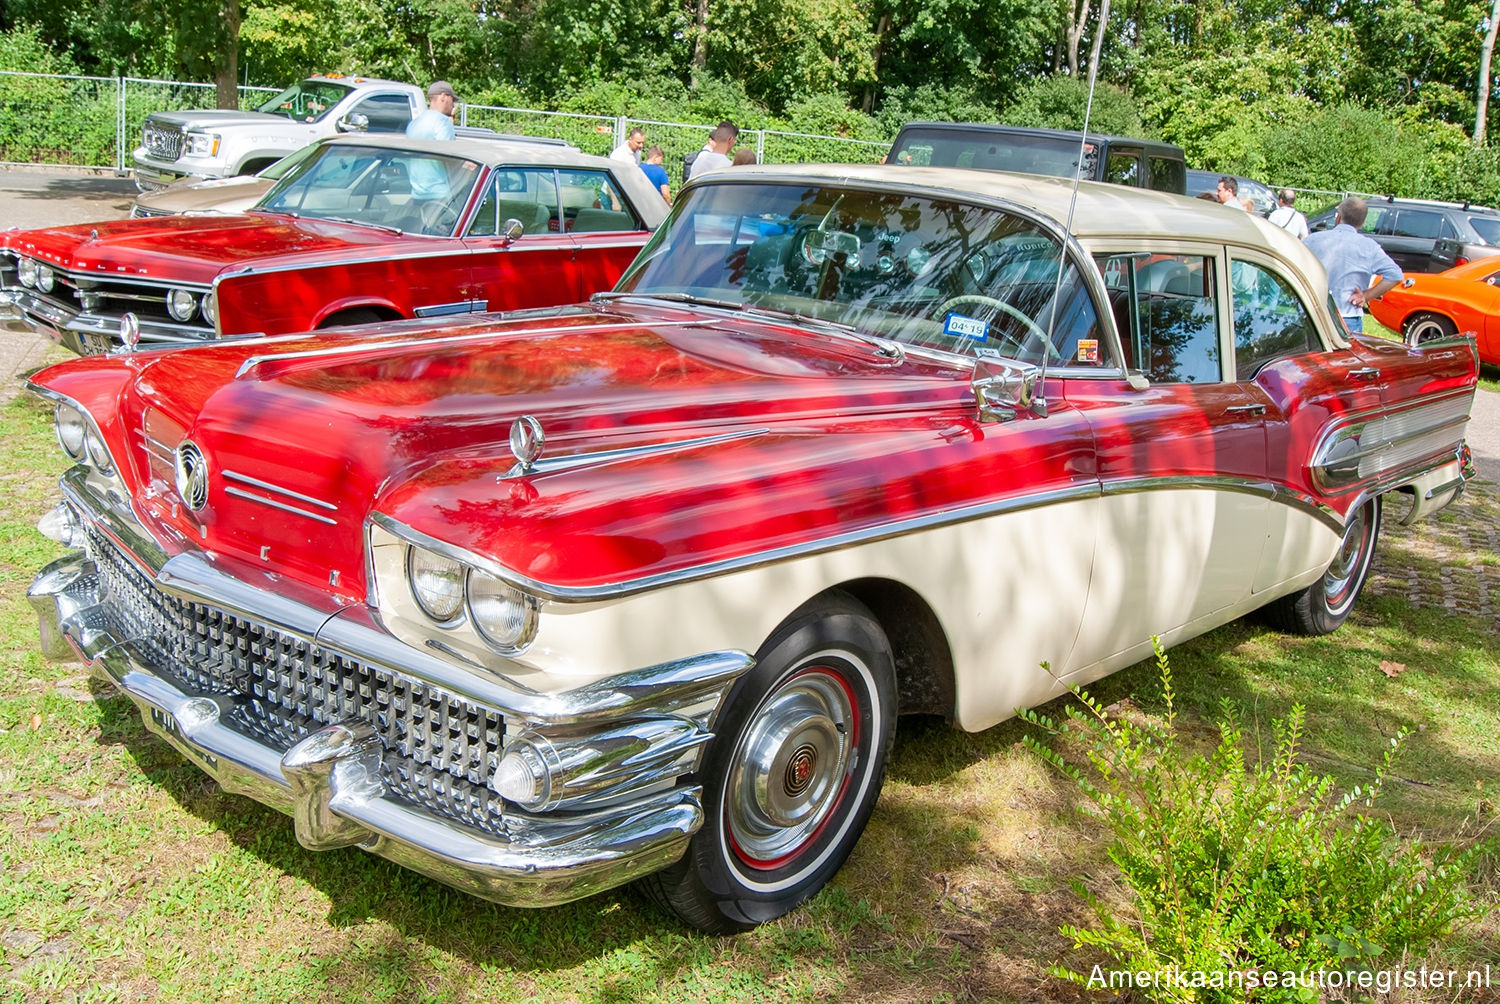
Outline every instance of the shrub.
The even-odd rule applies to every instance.
[[[1463,882],[1480,847],[1456,853],[1398,841],[1390,825],[1360,811],[1371,807],[1403,738],[1393,739],[1371,786],[1336,795],[1333,778],[1314,774],[1298,761],[1304,714],[1300,704],[1273,725],[1275,749],[1270,761],[1247,765],[1235,709],[1226,701],[1220,708],[1218,746],[1210,756],[1190,753],[1178,743],[1169,662],[1158,644],[1156,649],[1166,710],[1164,723],[1136,723],[1115,716],[1077,687],[1063,725],[1029,710],[1021,716],[1051,735],[1079,738],[1085,762],[1079,764],[1028,736],[1025,744],[1077,785],[1112,837],[1108,855],[1118,867],[1135,915],[1126,917],[1083,889],[1099,923],[1091,929],[1061,928],[1076,944],[1103,951],[1115,972],[1203,974],[1204,986],[1182,986],[1170,979],[1135,990],[1145,1001],[1317,1001],[1315,990],[1266,986],[1239,974],[1279,972],[1346,973],[1383,963],[1388,969],[1480,912]],[[1098,971],[1085,974],[1059,965],[1053,974],[1097,989]]]

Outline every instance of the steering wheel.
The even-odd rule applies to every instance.
[[[445,236],[451,233],[458,220],[458,211],[445,201],[432,201],[423,206],[421,213],[423,231],[429,234],[436,232],[437,235]]]
[[[975,303],[993,308],[1018,320],[1026,327],[1026,340],[1034,338],[1040,343],[1047,358],[1057,360],[1061,358],[1060,354],[1041,327],[1029,316],[1014,306],[1000,299],[981,294],[962,294],[949,298],[940,305],[937,312],[940,316],[945,315],[955,306],[968,303]],[[1018,352],[1024,350],[1024,343],[1005,336],[1002,341],[1013,344]]]

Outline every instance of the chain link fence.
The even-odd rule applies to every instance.
[[[143,78],[71,76],[0,71],[0,164],[67,165],[127,172],[146,117],[153,112],[212,108],[216,100],[215,85]],[[459,125],[488,128],[498,132],[563,139],[590,154],[607,155],[636,125],[645,131],[648,145],[662,145],[665,166],[675,185],[681,182],[683,158],[701,149],[714,125],[673,122],[469,104],[461,104],[454,112]],[[753,145],[760,163],[843,162],[875,162],[885,153],[888,143],[768,130],[743,130],[739,145]],[[241,109],[253,109],[280,89],[248,86],[238,88]]]

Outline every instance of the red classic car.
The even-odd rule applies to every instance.
[[[0,292],[24,323],[84,355],[120,347],[123,314],[137,317],[128,338],[146,345],[200,342],[218,337],[277,334],[382,320],[571,303],[612,285],[665,215],[666,205],[641,172],[563,146],[461,139],[447,143],[352,135],[328,141],[296,166],[246,215],[135,219],[0,234]]]
[[[1407,274],[1402,283],[1369,304],[1370,312],[1385,326],[1419,342],[1432,338],[1449,338],[1460,332],[1477,338],[1478,354],[1484,363],[1500,366],[1500,256],[1480,258],[1437,274]]]
[[[717,932],[745,928],[794,908],[836,873],[874,809],[899,713],[937,713],[972,731],[1148,656],[1153,635],[1171,645],[1259,608],[1290,631],[1331,632],[1348,616],[1365,580],[1388,499],[1405,494],[1404,521],[1446,506],[1473,474],[1463,436],[1477,380],[1472,340],[1404,344],[1345,335],[1330,312],[1323,272],[1301,243],[1248,214],[1207,212],[1183,197],[1084,183],[1058,180],[941,169],[836,167],[722,170],[692,183],[615,291],[574,306],[79,360],[41,371],[30,386],[55,404],[59,442],[74,462],[45,530],[81,549],[41,570],[30,591],[48,654],[79,656],[137,703],[149,727],[226,786],[288,812],[305,847],[359,846],[483,897],[520,906],[558,903],[640,877],[689,923]]]

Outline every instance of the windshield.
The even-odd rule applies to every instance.
[[[1488,217],[1469,216],[1469,222],[1483,243],[1487,245],[1500,245],[1500,219]]]
[[[903,166],[943,166],[1046,175],[1059,177],[1093,179],[1097,172],[1097,147],[1091,142],[1082,145],[1083,166],[1080,172],[1080,140],[1075,138],[996,130],[993,134],[972,130],[908,129],[902,131],[887,163]]]
[[[867,335],[969,355],[994,352],[1024,360],[1104,364],[1094,307],[1071,260],[1062,266],[1059,288],[1060,243],[1037,224],[1014,213],[899,191],[877,191],[801,183],[720,183],[690,190],[620,282],[616,291],[702,299],[711,303],[786,313],[846,326]]]
[[[290,87],[258,108],[259,112],[283,116],[296,121],[313,122],[321,120],[352,88],[344,85],[325,81],[305,80]]]
[[[257,173],[258,177],[273,180],[280,180],[314,154],[319,148],[318,144],[310,144],[266,167]]]
[[[305,217],[338,220],[433,236],[452,236],[481,169],[477,162],[458,157],[421,152],[335,143],[317,147],[311,156],[293,169],[257,204],[257,209]]]

